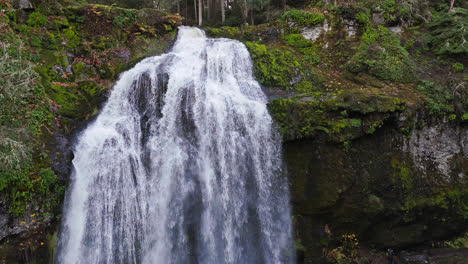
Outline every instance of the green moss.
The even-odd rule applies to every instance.
[[[402,162],[396,159],[392,159],[391,166],[392,164],[393,172],[393,177],[392,179],[393,183],[397,185],[404,190],[409,191],[412,189],[413,185],[413,176],[410,168],[407,166]]]
[[[257,80],[263,85],[270,87],[279,87],[285,90],[290,90],[293,84],[293,79],[297,77],[301,72],[301,65],[295,56],[290,52],[283,48],[267,47],[264,45],[253,42],[245,42],[246,45],[253,59]]]
[[[316,86],[311,82],[303,79],[304,80],[302,80],[294,85],[294,91],[299,94],[302,94],[314,92],[318,92],[318,90]]]
[[[300,34],[291,34],[284,36],[284,39],[288,44],[289,45],[296,48],[305,48],[310,47],[314,44],[312,42],[306,39]]]
[[[216,28],[206,27],[205,30],[208,36],[215,38],[223,37],[225,38],[238,39],[241,35],[241,29],[237,27],[233,27],[223,26],[225,27]]]
[[[302,53],[302,60],[305,64],[314,65],[320,62],[320,55],[317,54],[318,47],[313,45],[313,42],[306,39],[300,34],[289,34],[282,38],[288,43],[288,45],[296,49],[301,53]]]
[[[462,115],[461,118],[462,121],[468,121],[468,113],[466,113]]]
[[[366,25],[370,24],[370,20],[369,13],[361,11],[355,15],[355,18],[358,23],[362,25]]]
[[[460,72],[460,73],[464,71],[464,65],[460,63],[456,63],[452,65],[452,67],[456,72]]]
[[[32,194],[33,184],[31,180],[28,176],[29,168],[27,167],[23,167],[22,170],[18,170],[0,171],[0,191],[7,201],[9,206],[9,212],[16,216],[20,216],[25,213],[26,203],[32,199]]]
[[[361,37],[362,43],[358,49],[357,53],[350,60],[347,65],[347,69],[354,73],[364,72],[372,75],[380,79],[401,82],[411,82],[414,78],[414,65],[410,58],[408,53],[400,44],[398,36],[392,33],[385,27],[378,26],[377,28],[368,27]]]
[[[28,25],[34,27],[41,27],[46,25],[48,21],[47,17],[42,13],[38,11],[36,11],[30,14],[28,19],[27,22]]]
[[[55,208],[60,205],[62,197],[65,191],[65,187],[63,184],[59,183],[57,177],[53,171],[49,168],[46,169],[40,169],[40,177],[38,181],[37,192],[41,197],[45,198],[42,205],[44,209],[45,208],[49,210],[53,210]]]
[[[20,79],[21,83],[27,83],[27,93],[15,97],[13,107],[7,107],[7,101],[0,96],[0,162],[11,153],[21,155],[21,160],[11,162],[11,166],[0,165],[0,195],[12,216],[22,216],[28,208],[51,214],[63,200],[64,187],[50,167],[51,163],[48,151],[53,142],[48,133],[56,128],[63,133],[69,133],[76,123],[97,113],[97,106],[105,90],[123,69],[132,65],[143,58],[164,52],[174,38],[178,17],[168,16],[166,12],[153,9],[129,10],[99,6],[94,11],[105,23],[99,24],[106,33],[98,39],[89,30],[97,22],[84,18],[91,6],[85,5],[78,7],[66,7],[58,9],[38,9],[30,15],[26,24],[16,24],[7,16],[0,15],[1,28],[0,33],[0,40],[8,46],[6,51],[15,58],[2,60],[12,63],[7,68],[16,72],[25,72],[29,75]],[[121,57],[114,55],[127,47]],[[5,78],[0,78],[0,86],[5,85]],[[9,72],[2,69],[2,74],[9,77]],[[4,49],[0,48],[0,58],[3,58]],[[101,77],[99,70],[106,71]],[[172,28],[169,33],[163,28]],[[16,73],[13,77],[23,76]],[[16,145],[8,144],[13,141]]]
[[[70,27],[70,25],[68,19],[65,17],[55,17],[51,22],[56,30],[59,30],[64,29]]]
[[[455,98],[453,92],[449,89],[430,81],[422,80],[417,88],[419,92],[426,96],[427,103],[430,113],[435,114],[442,115],[454,112],[455,110],[454,104]]]
[[[439,191],[433,195],[427,196],[418,196],[414,198],[409,197],[405,200],[404,204],[401,209],[407,213],[423,210],[425,208],[438,208],[445,211],[450,211],[456,213],[460,217],[464,219],[468,219],[468,191],[465,189],[460,189],[451,189]]]
[[[304,10],[291,10],[289,11],[288,11],[282,15],[281,20],[290,22],[294,22],[301,26],[312,26],[320,23],[324,21],[325,17],[322,13],[318,13],[308,12]]]
[[[341,142],[354,139],[364,134],[364,131],[374,130],[383,123],[390,113],[404,109],[402,102],[397,97],[391,97],[367,91],[353,90],[347,90],[332,94],[325,94],[320,92],[310,93],[302,97],[295,99],[279,99],[272,101],[269,105],[270,112],[277,123],[282,134],[286,140],[291,140],[322,135],[326,135],[331,140]],[[343,111],[357,113],[363,117],[362,119],[352,118],[343,118]],[[371,114],[377,114],[380,116],[377,120],[370,118]]]
[[[59,37],[57,37],[52,33],[47,33],[43,39],[42,42],[42,47],[45,49],[54,50],[58,50],[60,42],[61,42]]]
[[[72,49],[77,48],[80,43],[80,39],[76,33],[73,29],[74,28],[68,28],[63,31],[64,37],[66,40],[66,45],[67,47]]]

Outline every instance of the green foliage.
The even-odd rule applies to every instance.
[[[433,82],[423,80],[417,87],[418,91],[425,95],[428,105],[430,113],[443,115],[449,113],[456,111],[453,105],[454,98],[455,99],[454,95],[451,90],[441,86]]]
[[[468,121],[468,113],[466,113],[462,115],[461,120],[464,121]]]
[[[38,82],[39,75],[35,72],[33,61],[37,61],[36,57],[25,47],[20,37],[7,26],[0,33],[0,86],[0,195],[6,200],[9,212],[16,217],[24,214],[27,206],[35,198],[45,199],[39,190],[39,183],[37,179],[40,167],[47,164],[41,164],[33,159],[33,153],[36,149],[36,143],[41,135],[41,128],[52,120],[49,101],[45,94],[44,89]],[[47,163],[47,155],[41,158],[42,162]],[[23,29],[29,32],[30,26],[24,26]]]
[[[393,170],[393,177],[392,179],[393,183],[403,190],[409,191],[412,189],[413,185],[413,175],[411,169],[403,162],[399,161],[401,160],[393,159],[391,163]]]
[[[468,219],[468,191],[465,189],[451,189],[447,190],[441,190],[437,193],[430,196],[408,197],[404,203],[401,209],[407,212],[422,210],[426,207],[433,207],[441,209],[455,213],[460,217],[464,219]]]
[[[460,73],[464,71],[464,65],[460,63],[456,63],[452,65],[452,67],[456,72],[460,72]]]
[[[317,92],[317,89],[313,83],[304,79],[294,85],[294,90],[295,92],[300,94],[302,93],[306,93]]]
[[[33,70],[33,65],[26,60],[25,59],[23,53],[23,44],[21,40],[11,45],[7,43],[0,42],[0,73],[2,73],[2,79],[0,79],[0,101],[2,104],[1,109],[5,111],[17,110],[20,106],[22,101],[28,96],[34,81],[37,75]]]
[[[31,147],[26,142],[38,132],[38,128],[48,112],[47,105],[42,101],[42,105],[34,105],[39,101],[43,100],[43,98],[35,84],[35,80],[38,76],[33,69],[33,65],[24,58],[28,58],[28,54],[24,52],[22,42],[18,40],[12,44],[0,42],[0,70],[2,77],[0,83],[0,169],[8,170],[11,169],[18,169],[22,163],[30,159]]]
[[[78,47],[78,46],[80,43],[80,39],[72,28],[68,28],[63,31],[64,36],[67,41],[67,42],[66,46],[73,49],[74,48]]]
[[[351,119],[349,120],[350,126],[355,127],[361,127],[362,123],[360,119]]]
[[[284,38],[288,44],[289,45],[296,48],[304,48],[311,47],[313,43],[310,41],[304,38],[303,37],[301,34],[288,34],[290,35],[286,35]]]
[[[42,13],[38,11],[36,11],[30,14],[28,19],[27,22],[28,25],[34,27],[41,27],[46,25],[48,21],[47,17]]]
[[[359,247],[359,242],[355,234],[345,234],[341,236],[340,246],[331,250],[327,252],[326,256],[327,263],[339,264],[354,263],[361,263],[360,258],[359,250],[360,246]]]
[[[294,22],[301,26],[312,26],[320,23],[325,20],[325,16],[321,13],[315,13],[309,12],[302,10],[291,10],[289,11],[288,11],[282,15],[281,20],[290,22]]]
[[[410,59],[408,52],[400,45],[400,41],[397,35],[394,34],[384,27],[379,26],[376,28],[368,27],[361,37],[362,43],[358,49],[357,53],[350,60],[347,65],[348,70],[354,73],[364,72],[383,80],[387,80],[401,82],[408,82],[414,79],[413,73],[414,65]]]
[[[362,25],[366,25],[370,24],[370,18],[368,13],[364,12],[360,12],[355,15],[355,17],[356,21],[360,24]]]
[[[0,191],[6,199],[8,203],[9,208],[9,212],[16,216],[22,216],[25,212],[26,202],[30,201],[32,197],[31,192],[33,188],[33,184],[27,175],[29,171],[29,167],[23,167],[23,170],[8,170],[6,171],[0,170]]]
[[[468,232],[467,232],[461,237],[459,237],[451,241],[444,241],[443,244],[444,247],[453,248],[455,249],[468,248]]]
[[[303,53],[303,58],[305,62],[309,64],[314,65],[320,62],[320,55],[317,54],[317,46],[314,46],[312,41],[310,41],[306,39],[300,34],[290,34],[285,36],[284,35],[284,39],[288,44],[289,45],[297,49],[302,53]]]
[[[299,62],[293,54],[285,49],[271,47],[267,47],[264,45],[253,42],[245,42],[246,45],[252,57],[254,64],[256,76],[260,83],[269,87],[279,87],[286,90],[292,89],[291,88],[293,80],[299,73],[301,66]]]
[[[327,94],[320,92],[313,92],[313,85],[308,92],[307,96],[307,100],[302,100],[302,97],[289,99],[277,99],[269,103],[270,112],[278,125],[279,129],[285,140],[293,140],[315,136],[319,134],[325,134],[332,140],[338,142],[348,141],[358,137],[366,131],[377,128],[384,119],[368,121],[365,114],[371,113],[376,114],[381,113],[385,119],[385,113],[402,110],[402,102],[397,98],[380,95],[371,91],[349,90],[340,91],[336,93]],[[360,113],[362,119],[342,117],[344,112]]]
[[[113,23],[119,27],[131,25],[133,23],[134,23],[137,17],[136,13],[132,10],[126,9],[122,9],[122,12],[119,13],[119,15],[115,15],[113,19]]]
[[[468,18],[468,9],[460,8],[455,8],[453,11],[436,13],[431,24],[428,25],[430,32],[427,37],[427,41],[432,50],[437,54],[464,54],[468,53]]]
[[[65,191],[65,186],[58,181],[57,177],[53,171],[49,168],[45,169],[40,169],[40,178],[37,185],[36,190],[37,194],[43,198],[43,207],[49,210],[52,210],[60,204],[61,198]]]

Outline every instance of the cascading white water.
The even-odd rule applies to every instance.
[[[75,147],[74,169],[66,203],[57,259],[59,263],[294,263],[288,190],[287,182],[281,172],[281,153],[280,140],[272,127],[272,120],[266,108],[266,98],[252,74],[252,65],[248,51],[241,42],[225,39],[209,39],[197,28],[182,27],[171,53],[146,59],[121,75],[107,103],[95,121],[79,137]]]

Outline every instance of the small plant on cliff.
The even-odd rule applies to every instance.
[[[264,45],[253,42],[247,42],[246,45],[249,50],[254,62],[256,76],[261,84],[271,87],[280,87],[288,91],[293,84],[293,80],[300,72],[301,65],[293,54],[287,50],[270,47],[268,48]]]
[[[325,256],[328,263],[342,264],[347,263],[362,263],[360,258],[359,251],[359,242],[355,234],[344,234],[341,238],[341,246],[331,250]]]
[[[377,28],[368,27],[361,38],[362,42],[356,54],[350,60],[347,65],[348,70],[354,73],[362,72],[366,72],[380,79],[402,82],[410,82],[413,78],[413,72],[414,66],[407,51],[400,45],[400,39],[386,28],[379,25]]]
[[[429,45],[434,52],[438,54],[466,54],[468,51],[468,9],[456,8],[450,12],[442,12],[435,15],[432,23],[427,27],[431,30],[427,40]]]
[[[323,14],[319,13],[315,13],[309,12],[302,10],[290,10],[282,15],[281,20],[289,22],[293,22],[296,23],[301,26],[312,26],[320,23],[324,21],[325,17]]]
[[[38,11],[34,11],[36,12],[31,13],[27,21],[28,25],[32,26],[33,27],[41,27],[46,25],[48,21],[47,17],[43,14]]]
[[[455,98],[453,94],[449,89],[445,88],[438,84],[429,81],[423,80],[417,87],[418,91],[425,95],[428,105],[430,112],[434,114],[441,114],[441,115],[454,112],[455,110],[453,103]]]
[[[460,63],[456,63],[452,65],[452,67],[456,72],[460,72],[460,73],[464,71],[464,65]]]

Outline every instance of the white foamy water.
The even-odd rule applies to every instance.
[[[105,106],[95,121],[79,136],[74,149],[73,172],[66,202],[57,258],[58,263],[257,263],[294,263],[290,210],[287,182],[281,170],[281,141],[274,129],[266,105],[266,97],[253,76],[251,59],[243,43],[226,39],[209,39],[197,28],[182,27],[171,53],[146,59],[130,70],[122,74]]]

